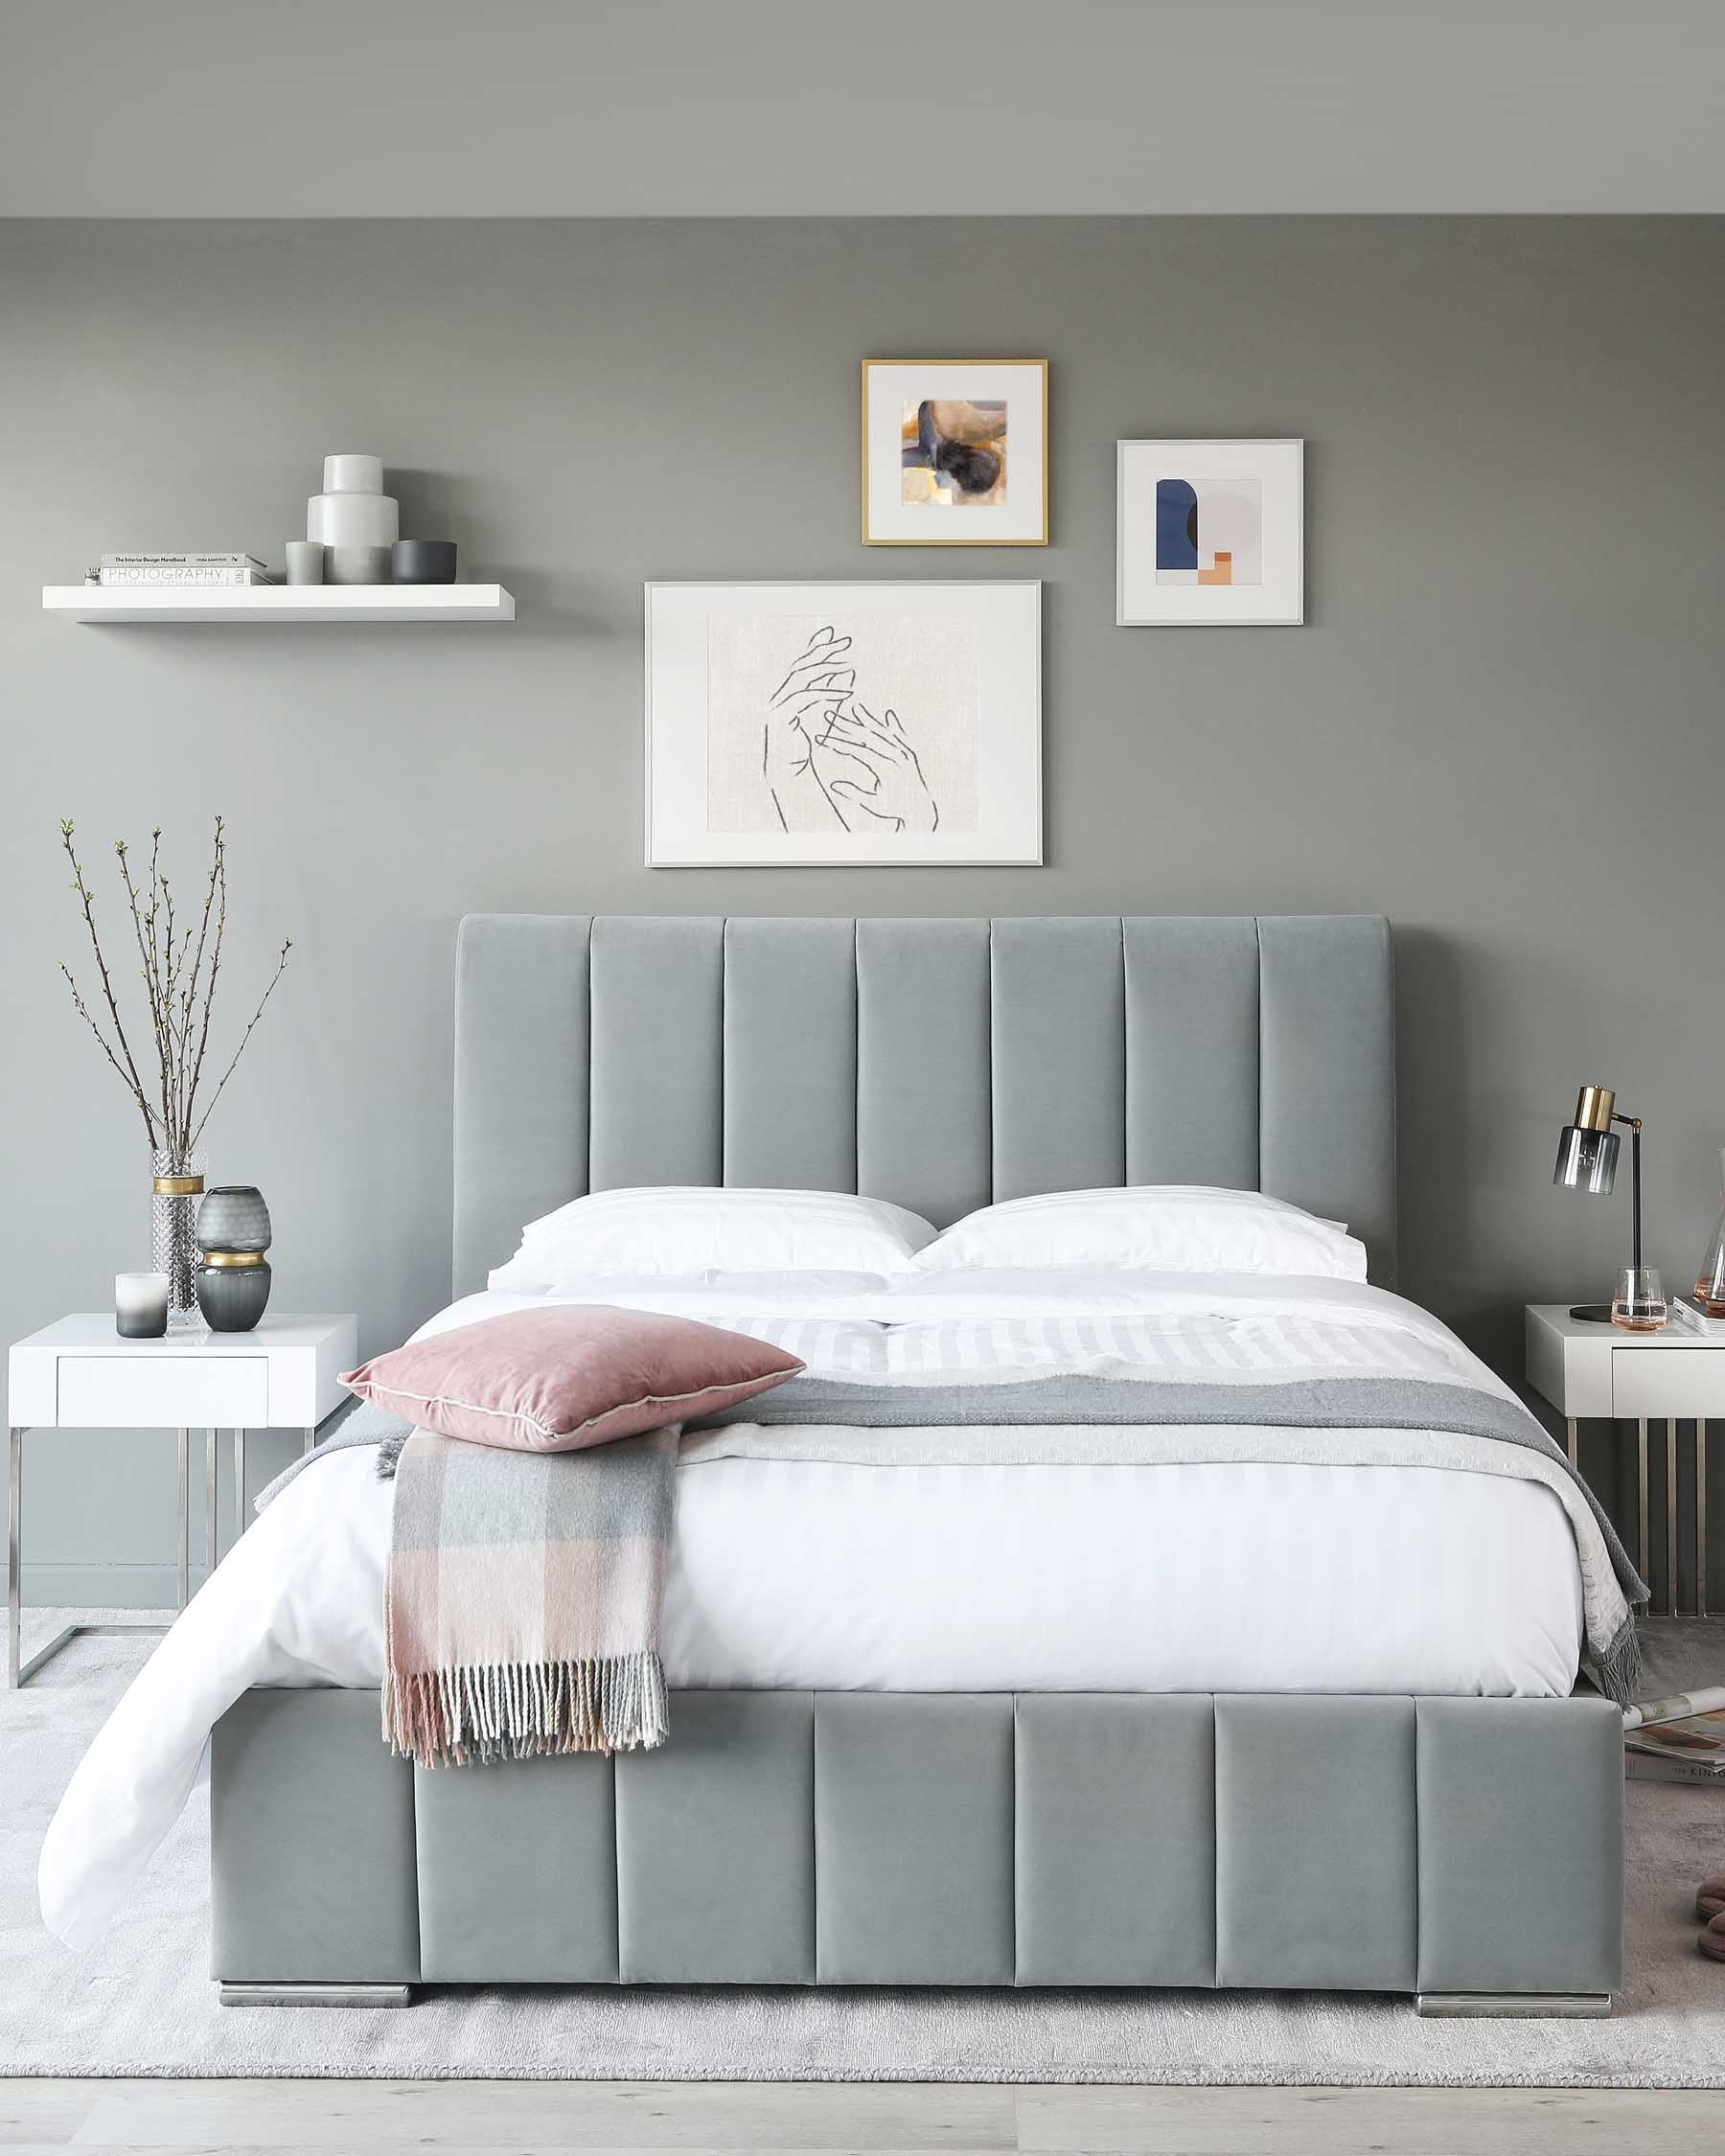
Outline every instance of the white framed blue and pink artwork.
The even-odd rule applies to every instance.
[[[1116,624],[1124,626],[1199,626],[1298,625],[1303,621],[1303,442],[1300,440],[1240,440],[1232,441],[1121,441],[1117,446]]]
[[[649,865],[1040,864],[1042,851],[1041,587],[1037,582],[651,584],[646,588],[647,855]]]

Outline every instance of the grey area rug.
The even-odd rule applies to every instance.
[[[220,2009],[208,1978],[208,1804],[201,1793],[166,1841],[145,1881],[99,1950],[79,1959],[45,1935],[35,1909],[34,1871],[42,1832],[81,1749],[148,1650],[147,1640],[78,1641],[20,1694],[0,1694],[0,2075],[861,2080],[1368,2085],[1725,2086],[1725,1968],[1698,1956],[1690,1907],[1699,1877],[1725,1869],[1725,1793],[1672,1785],[1629,1785],[1628,1975],[1616,2015],[1606,2022],[1421,2023],[1406,2001],[1333,1994],[597,1989],[426,1990],[407,2010]],[[1725,1623],[1648,1626],[1650,1686],[1725,1680]],[[67,1612],[31,1612],[26,1649],[66,1621]]]

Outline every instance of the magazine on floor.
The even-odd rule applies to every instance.
[[[1625,1771],[1631,1778],[1725,1783],[1725,1709],[1715,1710],[1629,1731],[1625,1736]]]

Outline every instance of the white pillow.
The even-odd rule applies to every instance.
[[[583,1276],[697,1275],[706,1273],[772,1273],[822,1271],[880,1275],[903,1273],[936,1231],[927,1220],[891,1204],[852,1194],[773,1189],[654,1186],[610,1190],[576,1200],[526,1227],[516,1257],[490,1275],[493,1288],[546,1289]]]
[[[1317,1218],[1289,1204],[1254,1192],[1197,1186],[1132,1186],[1038,1195],[998,1204],[968,1215],[925,1247],[914,1261],[916,1273],[953,1268],[1138,1270],[1171,1273],[1260,1273],[1363,1281],[1367,1278],[1366,1248],[1340,1224]]]

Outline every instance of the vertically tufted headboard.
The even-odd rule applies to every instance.
[[[1375,1281],[1393,1281],[1395,1219],[1392,975],[1389,924],[1380,917],[1111,917],[1002,919],[808,919],[472,915],[460,929],[456,1029],[454,1291],[471,1292],[515,1250],[522,1224],[585,1191],[655,1182],[852,1189],[904,1204],[941,1226],[988,1202],[1056,1189],[1174,1181],[1259,1189],[1348,1223],[1368,1244]]]

